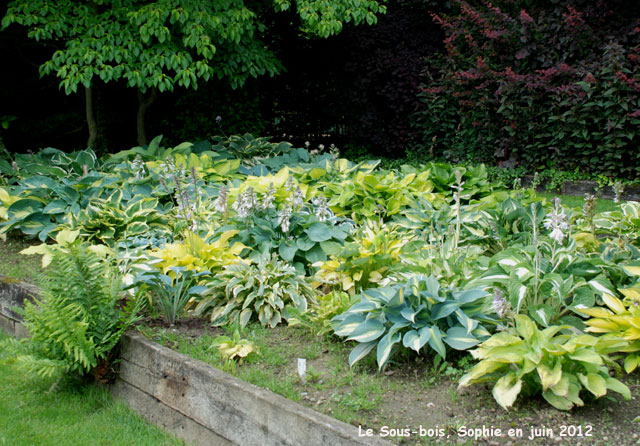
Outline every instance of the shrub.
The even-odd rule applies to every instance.
[[[451,15],[432,15],[445,32],[446,53],[439,59],[432,59],[427,68],[427,77],[420,94],[422,108],[416,116],[416,129],[422,137],[421,149],[458,161],[472,159],[481,161],[510,160],[507,166],[517,163],[530,167],[554,166],[568,171],[578,167],[583,171],[604,173],[611,176],[635,176],[640,172],[634,136],[640,123],[640,65],[640,28],[629,19],[637,16],[637,3],[602,1],[597,6],[582,2],[552,2],[499,1],[490,3],[485,0],[471,4],[461,0],[456,0]]]

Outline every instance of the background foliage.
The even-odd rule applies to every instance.
[[[436,153],[454,161],[471,160],[482,161],[501,160],[508,166],[519,164],[535,168],[552,166],[572,171],[576,167],[588,172],[599,172],[611,175],[638,176],[637,132],[640,121],[640,79],[639,54],[640,32],[637,2],[619,1],[558,1],[554,2],[524,1],[469,2],[456,0],[450,13],[432,16],[445,32],[445,52],[427,62],[425,83],[420,94],[422,106],[416,117],[415,127],[422,140],[416,150],[431,154]]]

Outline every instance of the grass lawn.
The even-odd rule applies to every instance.
[[[577,208],[581,209],[584,205],[584,196],[564,195],[560,195],[550,192],[537,192],[537,197],[544,198],[549,201],[557,197],[561,198],[561,203],[566,206],[572,208]],[[607,212],[617,210],[619,205],[608,199],[598,198],[596,202],[596,213]]]
[[[151,425],[120,402],[114,401],[105,388],[89,385],[63,385],[51,390],[54,381],[26,375],[15,366],[0,361],[0,446],[26,446],[49,445],[55,446],[102,445],[133,445],[137,446],[182,445],[183,443],[157,427]],[[0,332],[0,343],[8,336]]]

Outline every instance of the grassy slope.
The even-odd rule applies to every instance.
[[[118,445],[154,446],[184,444],[160,429],[149,424],[122,403],[114,401],[106,389],[94,386],[62,387],[50,390],[54,381],[37,377],[27,376],[18,369],[5,361],[0,363],[0,445],[25,446],[49,445],[62,446],[93,445],[97,446]],[[0,332],[0,342],[8,336]]]

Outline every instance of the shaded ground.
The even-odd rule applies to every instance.
[[[566,413],[554,409],[541,399],[520,398],[512,411],[506,412],[494,402],[489,386],[478,385],[457,393],[455,380],[470,366],[468,356],[453,357],[437,371],[433,368],[432,358],[419,358],[415,361],[393,364],[385,372],[378,372],[373,358],[367,358],[350,370],[347,360],[350,347],[340,342],[314,336],[306,329],[295,327],[279,327],[267,330],[251,324],[240,334],[256,344],[261,355],[233,367],[225,364],[211,344],[216,337],[227,332],[209,326],[205,320],[190,319],[170,328],[157,321],[147,321],[140,329],[147,336],[176,350],[229,371],[240,378],[271,390],[314,409],[360,427],[364,435],[369,428],[373,435],[392,433],[393,428],[398,435],[390,438],[396,443],[406,445],[450,444],[485,445],[557,445],[627,445],[640,444],[640,424],[632,422],[640,413],[640,377],[637,372],[623,379],[632,390],[633,400],[626,402],[613,393],[595,401],[583,394],[587,406]],[[309,370],[306,382],[302,383],[297,374],[297,358],[306,358]]]
[[[0,239],[0,274],[16,280],[20,280],[36,285],[40,283],[40,275],[42,274],[41,255],[23,255],[19,252],[30,246],[40,244],[40,240],[24,240],[20,238],[12,236],[8,236],[6,240]]]

